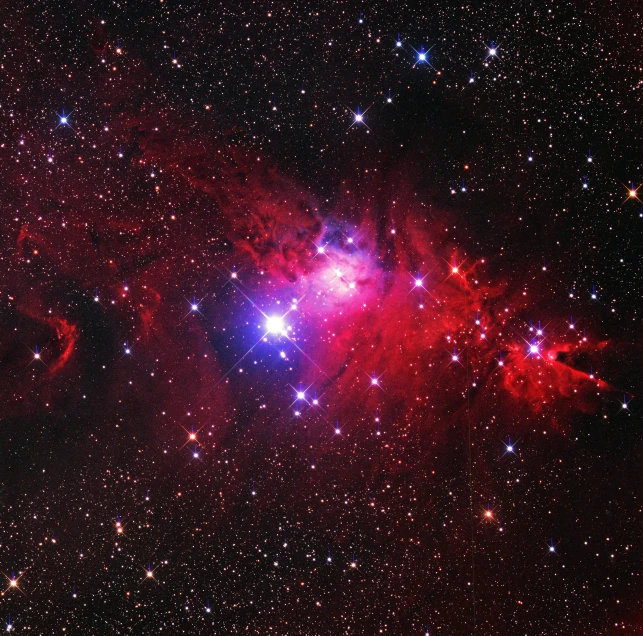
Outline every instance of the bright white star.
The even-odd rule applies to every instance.
[[[274,334],[282,334],[285,330],[283,318],[279,316],[271,316],[267,318],[266,324],[266,328],[269,333]]]

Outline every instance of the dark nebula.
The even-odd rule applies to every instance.
[[[3,442],[0,446],[0,569],[5,577],[0,604],[7,630],[35,634],[636,634],[642,626],[641,373],[641,96],[640,15],[610,3],[405,4],[400,2],[184,4],[163,0],[157,3],[37,2],[8,8],[3,19],[0,184],[4,230],[0,239],[0,357]]]

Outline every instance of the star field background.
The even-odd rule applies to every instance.
[[[290,2],[182,3],[43,2],[4,4],[0,53],[0,198],[5,229],[0,239],[0,392],[2,403],[0,458],[0,569],[4,575],[0,609],[7,631],[36,634],[634,634],[643,632],[641,495],[641,202],[641,14],[634,3],[521,1],[514,3]]]

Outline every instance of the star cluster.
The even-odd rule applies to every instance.
[[[0,620],[7,632],[83,634],[533,634],[636,633],[643,626],[640,511],[641,288],[640,113],[643,70],[637,38],[642,22],[635,8],[594,1],[582,7],[564,3],[350,3],[83,3],[42,0],[7,12],[0,66],[3,80],[0,185],[5,231],[0,239],[0,394],[3,403],[0,484]]]

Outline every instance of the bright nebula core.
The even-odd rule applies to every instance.
[[[3,577],[0,625],[21,634],[634,634],[642,630],[641,433],[641,223],[640,26],[635,8],[554,6],[542,13],[517,3],[486,10],[449,1],[422,7],[401,2],[258,5],[43,3],[13,7],[3,18],[0,187],[4,224],[0,253],[2,443],[0,447],[0,571]]]

